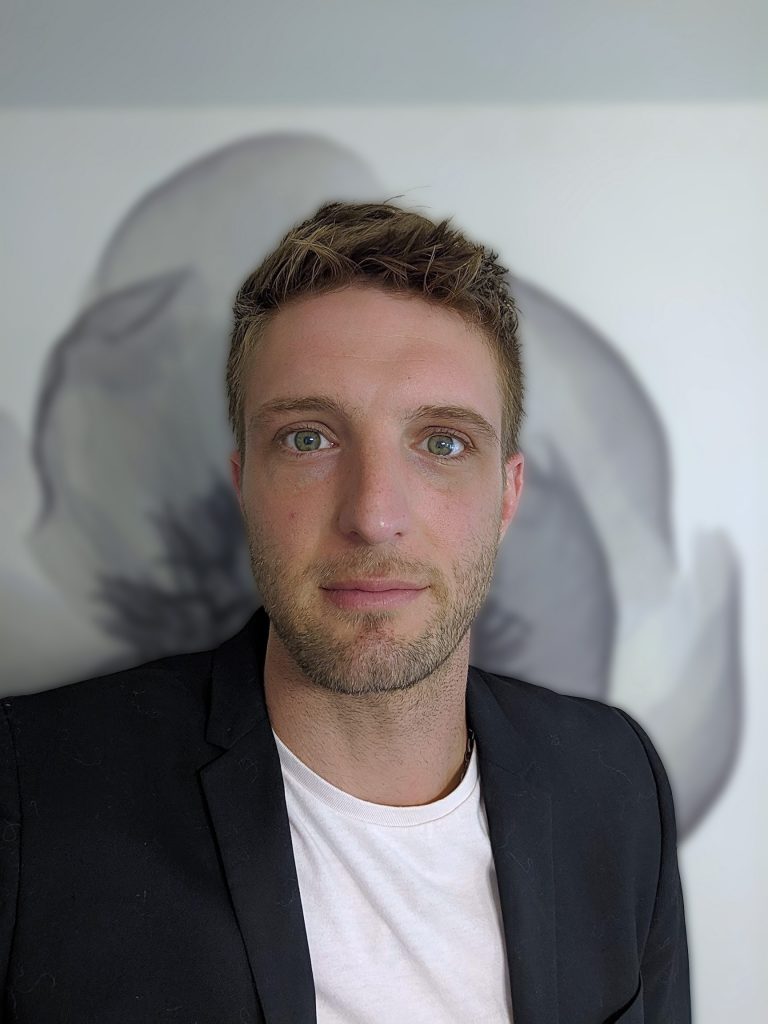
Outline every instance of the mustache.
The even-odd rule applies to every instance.
[[[328,585],[342,579],[371,577],[407,579],[424,586],[443,584],[443,576],[434,566],[405,559],[400,557],[371,552],[360,552],[343,556],[310,566],[310,572],[317,580],[320,586]]]

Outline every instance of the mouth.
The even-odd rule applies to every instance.
[[[380,578],[337,581],[321,588],[328,600],[339,608],[351,610],[383,610],[401,607],[414,601],[428,589],[426,585],[407,580]]]

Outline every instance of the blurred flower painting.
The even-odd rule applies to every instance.
[[[320,135],[279,133],[249,137],[201,157],[144,195],[125,215],[98,260],[81,311],[52,346],[40,385],[30,446],[8,416],[0,414],[0,486],[4,528],[0,537],[0,670],[5,694],[43,689],[170,654],[212,647],[234,633],[258,604],[228,465],[231,437],[226,418],[223,381],[231,301],[237,285],[291,225],[328,199],[380,199],[387,194],[372,169],[354,152]],[[519,514],[502,547],[491,592],[472,634],[472,662],[483,668],[624,707],[645,725],[664,758],[675,794],[681,837],[701,820],[727,781],[737,752],[741,714],[739,567],[730,542],[720,531],[698,536],[692,568],[683,576],[678,568],[670,515],[672,471],[662,418],[617,349],[553,296],[514,276],[510,282],[518,303],[528,386],[528,407],[522,446],[526,459],[526,487]]]

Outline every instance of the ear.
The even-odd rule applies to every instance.
[[[518,509],[524,481],[524,456],[520,451],[511,456],[505,461],[506,477],[502,499],[502,509],[499,539],[499,544],[503,540],[508,528]]]
[[[233,450],[230,455],[230,470],[232,479],[239,503],[242,510],[242,476],[243,472],[241,456],[238,450]]]

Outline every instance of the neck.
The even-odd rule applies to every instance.
[[[265,696],[272,727],[284,744],[307,766],[335,787],[366,801],[393,806],[414,806],[433,802],[447,795],[457,786],[463,774],[468,735],[465,709],[469,646],[469,633],[441,668],[408,689],[387,693],[363,694],[335,694],[315,684],[299,669],[275,634],[270,630],[264,669]]]

